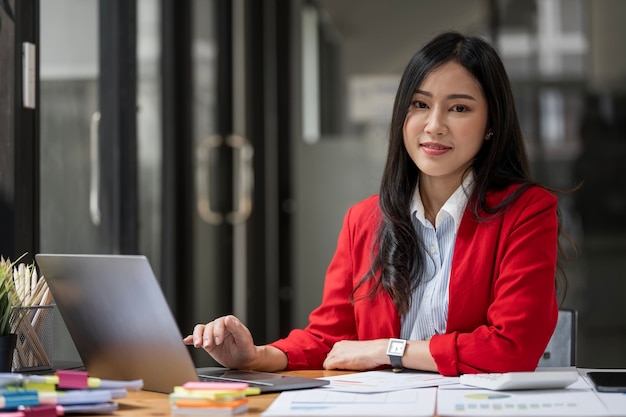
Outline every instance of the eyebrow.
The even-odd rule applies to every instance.
[[[475,101],[477,100],[472,96],[468,94],[457,93],[455,94],[451,94],[447,96],[447,99],[467,99]],[[428,97],[433,97],[432,93],[418,89],[418,90],[415,91],[415,94],[419,94],[424,95]]]

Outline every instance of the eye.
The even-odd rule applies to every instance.
[[[428,108],[427,104],[423,102],[418,100],[413,100],[411,104],[413,107],[423,109]]]
[[[466,106],[460,105],[456,105],[451,108],[451,110],[454,112],[465,112],[468,110]]]

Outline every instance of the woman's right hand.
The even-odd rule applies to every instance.
[[[236,317],[232,315],[227,315],[216,319],[206,324],[199,324],[194,327],[193,334],[189,335],[182,340],[186,345],[192,345],[197,348],[202,348],[218,362],[223,366],[235,369],[254,369],[258,353],[251,334],[248,328]]]

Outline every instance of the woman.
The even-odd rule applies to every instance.
[[[483,40],[451,32],[438,35],[415,54],[404,71],[395,100],[391,124],[388,154],[379,194],[354,205],[346,215],[335,254],[328,268],[322,304],[310,314],[308,327],[294,330],[285,338],[265,346],[255,346],[249,330],[234,316],[224,316],[204,325],[197,325],[184,342],[204,349],[225,367],[274,371],[293,369],[336,369],[365,370],[389,366],[439,372],[444,375],[483,372],[529,371],[535,368],[555,328],[558,311],[555,280],[560,224],[556,196],[530,179],[528,161],[508,79],[498,53]]]

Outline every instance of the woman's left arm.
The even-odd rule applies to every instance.
[[[475,222],[466,218],[461,225],[456,243],[449,289],[449,314],[446,334],[432,337],[429,347],[439,372],[445,375],[481,372],[529,371],[534,370],[555,328],[558,312],[555,281],[558,235],[557,198],[540,187],[532,187],[524,192],[504,215],[485,222]]]
[[[327,356],[323,365],[324,369],[339,369],[361,371],[369,370],[390,365],[390,360],[386,353],[389,340],[389,338],[363,341],[346,340],[337,342],[333,347]],[[429,349],[429,343],[426,341],[407,341],[406,347],[402,360],[402,365],[406,368],[437,372],[437,367]]]

